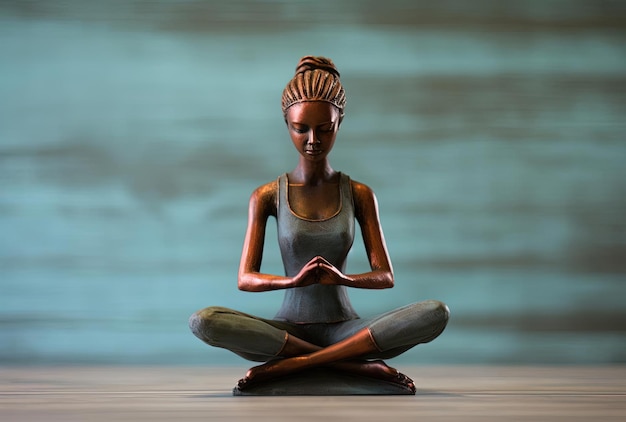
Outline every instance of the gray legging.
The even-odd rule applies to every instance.
[[[227,349],[250,361],[265,362],[277,356],[285,344],[287,333],[321,347],[325,347],[347,338],[364,328],[368,328],[381,352],[361,357],[368,359],[386,359],[395,357],[418,344],[428,342],[436,338],[444,329],[448,321],[449,311],[446,305],[438,301],[429,300],[408,305],[370,319],[356,319],[335,323],[298,324],[283,321],[261,318],[222,307],[209,307],[195,313],[190,317],[189,324],[192,332],[200,339],[210,345]]]

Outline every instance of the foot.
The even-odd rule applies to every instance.
[[[415,394],[416,388],[413,380],[395,369],[386,365],[384,361],[380,360],[374,360],[370,361],[348,361],[335,364],[334,367],[342,371],[390,382],[405,387]]]
[[[294,358],[283,359],[270,361],[264,364],[249,369],[244,377],[238,381],[237,388],[240,390],[244,390],[260,382],[275,379],[305,369],[305,358],[301,357],[292,357]]]
[[[336,370],[389,382],[403,387],[415,394],[417,390],[412,379],[401,373],[394,368],[388,366],[381,360],[375,360],[371,361],[347,361],[333,364],[328,367]],[[306,366],[301,358],[293,358],[289,359],[271,361],[265,364],[249,369],[244,378],[240,379],[237,386],[238,389],[243,391],[261,382],[278,378],[305,369]]]

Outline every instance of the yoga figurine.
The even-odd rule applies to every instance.
[[[250,368],[235,390],[243,392],[259,385],[314,368],[321,368],[393,384],[415,395],[415,386],[412,380],[384,363],[383,359],[392,358],[419,344],[431,341],[444,331],[450,312],[445,304],[431,300],[411,304],[373,318],[360,318],[349,300],[347,288],[382,289],[394,287],[394,276],[379,219],[376,196],[369,187],[332,168],[328,159],[343,119],[346,100],[339,73],[331,60],[321,57],[306,56],[299,61],[295,75],[283,91],[282,108],[288,132],[300,157],[294,170],[256,189],[250,197],[248,222],[238,274],[238,288],[243,291],[258,292],[285,289],[282,307],[273,319],[265,319],[223,307],[209,307],[192,314],[189,327],[197,337],[210,345],[227,349],[249,360],[266,363]],[[271,216],[276,218],[279,245],[285,272],[285,276],[262,273],[261,266],[267,220]],[[354,238],[355,220],[359,223],[371,271],[358,274],[345,274],[346,259]]]

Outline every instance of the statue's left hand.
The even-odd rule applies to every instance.
[[[320,256],[318,260],[318,272],[319,278],[318,283],[324,285],[340,285],[345,284],[348,280],[346,276],[337,268],[329,262],[324,258]]]

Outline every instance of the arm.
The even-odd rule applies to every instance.
[[[320,281],[321,284],[339,284],[357,288],[378,289],[391,288],[394,284],[393,270],[386,246],[379,218],[377,201],[374,193],[367,185],[352,181],[352,186],[356,218],[360,225],[367,256],[372,271],[359,274],[344,274],[325,260],[319,264],[320,270],[323,274]]]
[[[308,285],[315,282],[314,272],[319,264],[312,262],[304,266],[302,270],[294,277],[289,277],[260,273],[263,252],[266,224],[270,215],[276,215],[276,199],[277,189],[276,182],[271,182],[256,189],[251,196],[249,203],[248,218],[248,225],[245,237],[238,275],[238,289],[245,291],[260,292]]]

